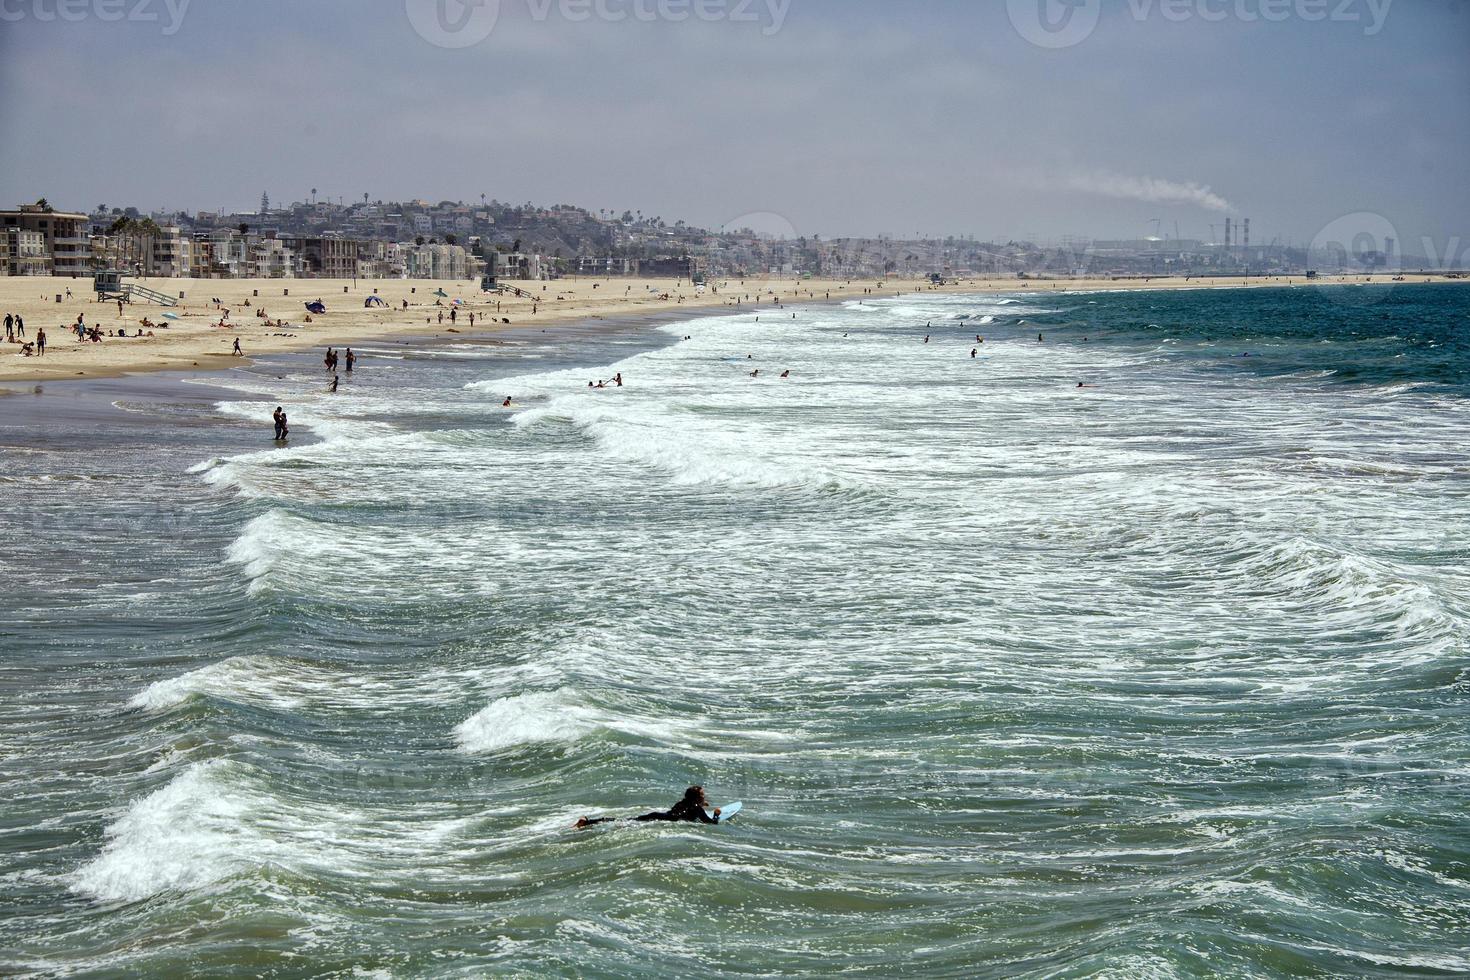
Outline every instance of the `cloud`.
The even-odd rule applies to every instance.
[[[1112,174],[1095,173],[1074,175],[1065,181],[1067,188],[1074,191],[1115,198],[1162,204],[1179,204],[1192,205],[1208,210],[1222,212],[1232,210],[1231,204],[1208,186],[1190,181],[1175,181],[1145,176],[1137,177]]]

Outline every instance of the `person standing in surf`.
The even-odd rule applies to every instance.
[[[705,811],[708,805],[702,786],[691,786],[686,791],[681,801],[668,811],[657,811],[633,818],[633,822],[682,822],[710,824],[719,824],[721,809],[715,808],[712,816]],[[583,817],[574,825],[576,830],[604,823],[615,822],[616,818],[595,818]]]

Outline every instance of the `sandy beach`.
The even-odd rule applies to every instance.
[[[916,292],[979,293],[1309,286],[1392,281],[1387,277],[1339,277],[1095,279],[973,279],[938,287],[921,280],[715,279],[703,290],[669,279],[587,278],[515,283],[527,296],[482,292],[474,282],[422,280],[251,280],[137,279],[152,290],[183,297],[173,309],[144,303],[96,302],[90,279],[47,277],[0,277],[0,314],[19,314],[25,321],[27,342],[43,327],[48,341],[45,356],[25,356],[21,342],[0,343],[0,382],[107,377],[151,371],[219,368],[239,360],[232,352],[237,337],[245,357],[360,342],[391,336],[485,334],[501,329],[597,318],[783,304],[790,305]],[[99,342],[79,341],[73,327],[79,315],[103,333]],[[321,299],[328,313],[308,317],[304,304]],[[1414,276],[1412,282],[1445,281],[1443,277]],[[364,305],[376,294],[386,305]]]

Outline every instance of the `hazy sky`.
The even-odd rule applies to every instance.
[[[800,234],[974,234],[981,237],[1142,236],[1155,226],[1207,239],[1226,214],[1253,217],[1253,241],[1306,240],[1342,216],[1366,211],[1390,223],[1410,253],[1425,235],[1439,251],[1470,248],[1470,1],[1448,0],[475,0],[159,0],[0,0],[0,205],[49,197],[57,206],[254,209],[263,190],[277,203],[322,196],[527,201],[637,210],[715,227],[747,214],[771,212]]]

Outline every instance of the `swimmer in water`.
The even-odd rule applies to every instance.
[[[503,400],[502,407],[512,407],[512,398],[508,396]]]
[[[708,804],[701,786],[691,786],[685,793],[681,801],[667,811],[658,811],[631,818],[635,822],[654,822],[718,824],[720,820],[721,809],[715,808],[712,816],[705,811]],[[614,822],[615,818],[595,818],[583,817],[574,825],[576,830],[604,823]]]

